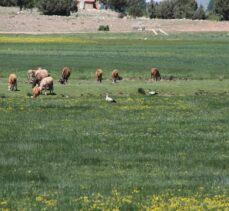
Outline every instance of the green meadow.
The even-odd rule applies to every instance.
[[[21,210],[227,210],[229,206],[229,53],[229,33],[206,33],[174,34],[167,36],[152,36],[152,34],[121,34],[99,33],[97,34],[53,35],[0,35],[0,211]],[[54,79],[54,95],[42,95],[35,99],[30,99],[31,87],[26,78],[27,70],[38,67],[47,68]],[[9,73],[17,73],[19,91],[11,92],[7,91],[7,80]],[[62,86],[58,82],[61,70],[65,65],[73,69],[68,84]],[[151,67],[158,67],[163,79],[158,82],[149,80]],[[111,84],[111,70],[117,68],[124,79],[115,84]],[[101,68],[104,72],[104,81],[100,84],[95,81],[95,68]],[[138,94],[138,88],[157,91],[158,95],[150,96]],[[110,104],[105,101],[106,92],[118,102]]]

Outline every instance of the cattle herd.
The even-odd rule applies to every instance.
[[[46,95],[47,90],[49,90],[51,95],[53,92],[53,85],[54,81],[47,70],[45,69],[39,68],[35,70],[28,70],[27,74],[27,78],[29,83],[32,84],[32,96],[30,97],[34,98],[38,97],[42,92],[44,89]],[[17,89],[17,76],[14,74],[10,74],[8,80],[8,90],[11,91],[16,91]],[[63,84],[67,83],[69,78],[71,74],[71,71],[69,67],[64,67],[61,73],[61,77],[60,78],[59,83]],[[159,72],[157,68],[152,68],[150,72],[151,79],[157,81],[161,80],[161,77]],[[114,69],[111,74],[111,78],[113,83],[116,83],[117,81],[122,79],[122,77],[120,77],[118,69]],[[102,69],[96,69],[95,75],[96,77],[96,81],[100,82],[101,84],[102,80],[103,73]]]

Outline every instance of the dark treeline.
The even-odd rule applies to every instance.
[[[166,0],[162,1],[159,3],[152,0],[149,6],[149,14],[151,18],[156,18],[171,19],[175,18],[178,19],[182,18],[195,19],[204,19],[208,17],[213,15],[219,20],[229,20],[229,0],[210,0],[207,11],[204,10],[203,6],[198,6],[196,1],[194,0]]]
[[[135,17],[148,16],[151,18],[174,19],[186,18],[189,19],[205,19],[206,17],[214,15],[218,17],[218,20],[229,20],[229,0],[210,0],[207,11],[204,10],[203,6],[198,6],[196,0],[164,0],[160,2],[156,2],[153,0],[147,4],[144,0],[100,0],[99,2],[105,5],[105,8],[110,8],[124,15],[130,15]],[[0,0],[0,6],[19,6],[20,10],[28,8],[32,8],[37,7],[43,14],[50,15],[64,15],[68,16],[72,12],[77,11],[77,5],[76,0],[12,0]]]
[[[153,0],[151,3],[149,12],[151,18],[173,19],[179,19],[183,18],[192,19],[205,19],[206,17],[205,12],[203,8],[203,6],[198,7],[197,1],[193,0],[166,0],[159,3],[155,3]]]

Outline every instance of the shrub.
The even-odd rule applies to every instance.
[[[145,1],[143,0],[130,0],[128,6],[129,6],[128,10],[129,14],[130,15],[134,17],[142,17],[144,15],[146,8]]]
[[[210,12],[207,17],[208,20],[217,21],[219,21],[223,18],[221,16],[213,12]]]
[[[39,10],[45,15],[54,15],[69,16],[71,11],[75,11],[76,10],[75,1],[71,0],[50,0],[48,1],[44,0],[40,0],[40,3],[38,5]]]
[[[125,12],[128,5],[128,1],[126,0],[109,0],[108,3],[111,8],[118,12]]]
[[[126,13],[122,12],[118,14],[118,18],[122,19],[123,18],[126,16]]]
[[[0,0],[0,6],[16,6],[17,5],[17,1],[15,0]]]
[[[100,25],[98,29],[98,31],[109,31],[109,26],[107,25]]]
[[[22,10],[24,8],[31,8],[35,7],[37,0],[0,0],[0,6],[19,6],[20,10]]]
[[[221,15],[223,21],[224,20],[229,20],[229,1],[227,0],[215,0],[215,12],[220,15]]]

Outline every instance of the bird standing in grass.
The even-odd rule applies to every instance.
[[[155,91],[150,91],[149,90],[148,95],[156,95],[159,94]]]
[[[108,93],[106,93],[106,98],[104,99],[108,102],[112,103],[116,103],[116,101],[110,97],[109,98]]]
[[[144,89],[142,88],[138,88],[138,93],[145,95],[146,94]]]
[[[142,88],[138,88],[138,93],[149,96],[157,95],[159,93],[155,91],[149,91],[151,90],[146,91]]]

